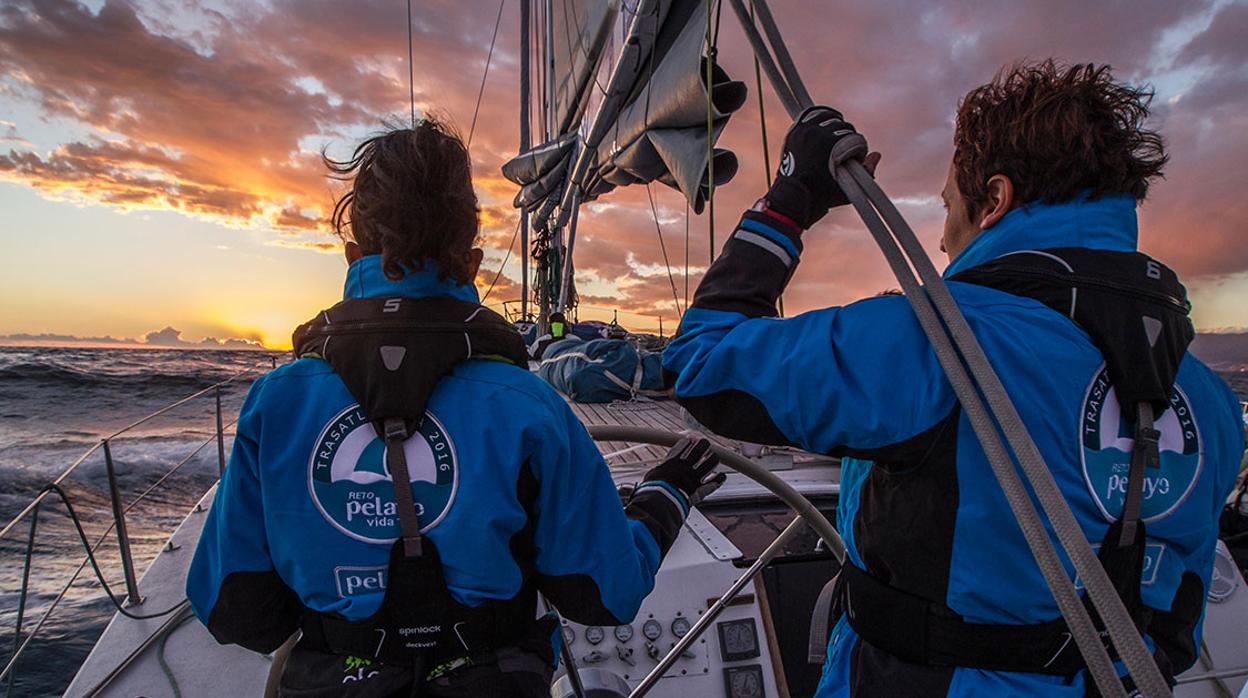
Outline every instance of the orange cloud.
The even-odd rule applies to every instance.
[[[272,231],[274,246],[336,253],[325,221],[339,187],[325,178],[319,148],[340,154],[387,117],[407,118],[406,10],[389,0],[285,0],[219,11],[187,7],[175,16],[164,6],[106,0],[98,12],[71,0],[11,0],[0,9],[0,100],[22,103],[88,132],[41,149],[20,138],[14,124],[0,121],[0,179],[33,187],[47,196],[131,209],[170,209],[228,224]],[[1028,56],[1112,63],[1123,80],[1163,82],[1156,118],[1173,151],[1168,180],[1157,185],[1142,218],[1142,245],[1194,279],[1248,271],[1248,247],[1240,243],[1248,217],[1241,179],[1230,176],[1248,157],[1248,5],[1146,0],[1125,4],[1068,1],[988,6],[969,0],[924,4],[893,0],[840,6],[833,22],[817,0],[774,0],[773,8],[812,95],[841,108],[885,157],[879,181],[896,198],[935,257],[942,213],[934,203],[951,153],[951,122],[959,96],[989,78],[998,67]],[[670,266],[681,305],[685,297],[686,215],[681,197],[657,184],[654,190],[667,257],[665,261],[645,190],[627,187],[583,208],[576,254],[583,303],[674,316]],[[492,29],[484,1],[431,0],[418,3],[413,36],[416,109],[448,116],[467,137]],[[499,176],[499,166],[518,149],[518,26],[514,11],[506,11],[471,146],[481,207],[482,243],[497,264],[515,231],[514,186]],[[836,212],[807,235],[804,260],[785,298],[789,312],[848,301],[895,286],[862,228],[850,212]],[[737,179],[716,194],[714,246],[722,245],[740,212],[764,192],[766,176],[756,93],[720,139],[742,162]],[[742,33],[729,16],[719,37],[719,55],[729,74],[753,85],[753,63]],[[688,220],[691,292],[710,253],[709,214]],[[763,87],[771,168],[788,121],[769,87]],[[500,276],[493,297],[517,298],[520,287],[509,271]],[[483,293],[498,269],[482,270]]]

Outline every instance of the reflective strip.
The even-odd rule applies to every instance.
[[[740,222],[738,228],[748,230],[760,234],[783,247],[789,253],[791,257],[798,257],[800,253],[793,241],[782,233],[759,221],[748,218],[743,218]]]
[[[658,481],[647,481],[636,487],[634,491],[634,495],[644,492],[656,491],[661,493],[676,505],[682,516],[687,515],[688,511],[683,497],[675,492],[673,487],[664,482]]]
[[[734,238],[742,241],[751,243],[760,247],[776,256],[787,267],[792,266],[792,257],[779,245],[769,239],[758,234],[740,229],[734,233]]]

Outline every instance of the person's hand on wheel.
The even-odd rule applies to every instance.
[[[663,461],[646,473],[645,480],[665,482],[680,491],[691,506],[695,506],[724,482],[727,474],[714,472],[720,460],[712,449],[710,441],[705,438],[699,438],[695,441],[689,437],[684,437],[673,446]]]
[[[879,153],[869,153],[865,140],[837,110],[822,105],[805,109],[786,135],[780,163],[773,185],[764,198],[769,208],[791,219],[804,229],[808,229],[824,216],[831,208],[848,204],[849,200],[838,185],[832,172],[832,164],[850,159],[859,159],[873,176],[880,157]]]

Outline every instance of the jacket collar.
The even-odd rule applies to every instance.
[[[367,255],[350,264],[346,276],[343,295],[344,299],[398,296],[417,298],[428,297],[446,297],[473,303],[479,303],[478,292],[473,284],[458,285],[452,280],[439,280],[435,262],[427,261],[420,270],[409,270],[407,274],[397,281],[387,278],[382,270],[381,255]]]
[[[999,223],[975,238],[945,269],[943,275],[946,279],[957,273],[1015,252],[1063,247],[1077,247],[1100,250],[1132,252],[1137,249],[1138,235],[1135,198],[1129,195],[1111,195],[1092,200],[1083,197],[1059,204],[1032,203],[1009,212]]]

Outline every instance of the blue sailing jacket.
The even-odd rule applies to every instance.
[[[785,444],[843,457],[837,526],[848,547],[848,561],[891,586],[948,607],[971,623],[1036,624],[1061,616],[973,432],[905,297],[886,295],[783,319],[775,318],[775,301],[794,272],[802,247],[800,230],[766,210],[748,212],[708,272],[663,359],[681,403],[714,431],[755,442]],[[1107,380],[1103,357],[1081,327],[1037,300],[980,285],[950,281],[949,287],[1023,418],[1091,544],[1100,545],[1111,522],[1121,513],[1132,441]],[[1234,481],[1245,446],[1237,399],[1222,380],[1189,354],[1182,358],[1170,409],[1160,415],[1162,468],[1147,477],[1142,515],[1148,537],[1141,596],[1174,633],[1176,672],[1194,662],[1217,536],[1218,512]],[[883,695],[1084,695],[1084,676],[1065,677],[927,666],[904,662],[860,641],[844,617],[834,628],[818,696]],[[971,243],[945,271],[947,277],[1015,252],[1058,248],[1134,252],[1138,243],[1134,199],[1113,196],[1054,205],[1033,204],[1013,211]]]
[[[567,617],[590,625],[630,622],[652,587],[655,573],[686,512],[667,495],[634,497],[626,514],[605,463],[592,440],[558,393],[526,369],[496,360],[472,359],[460,363],[434,387],[422,429],[405,444],[421,525],[440,553],[449,590],[457,601],[472,607],[490,599],[512,599],[528,579]],[[388,557],[400,527],[384,462],[384,446],[337,374],[322,359],[302,358],[268,373],[253,384],[240,413],[234,446],[190,569],[187,591],[193,610],[219,640],[269,652],[293,632],[302,607],[359,621],[377,612],[385,589]],[[349,266],[344,293],[345,298],[443,296],[476,303],[476,288],[439,281],[433,270],[414,272],[395,282],[384,277],[378,256],[366,256]]]

